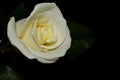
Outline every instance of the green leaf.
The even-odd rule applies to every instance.
[[[25,7],[24,3],[23,2],[19,4],[15,9],[15,10],[12,11],[9,16],[10,17],[14,16],[16,20],[19,20],[27,17],[28,16],[28,12],[26,8]]]
[[[6,48],[10,46],[10,43],[7,43],[3,45],[0,44],[0,50]]]
[[[25,78],[18,73],[14,71],[8,66],[0,65],[0,80],[27,80]]]
[[[68,51],[67,55],[66,55],[69,59],[73,59],[79,56],[84,53],[85,53],[85,52],[93,43],[97,37],[97,35],[96,35],[87,28],[85,26],[81,25],[78,23],[70,21],[68,21],[68,25],[71,33],[72,41],[71,47]]]

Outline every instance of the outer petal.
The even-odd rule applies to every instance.
[[[22,19],[16,22],[16,27],[15,27],[17,35],[19,38],[21,36],[22,30],[23,25],[26,19]]]
[[[16,26],[14,17],[12,17],[8,24],[7,30],[7,34],[10,41],[12,45],[13,45],[19,49],[24,55],[30,59],[36,58],[32,55],[32,54],[24,45],[20,40],[17,35],[15,29]]]
[[[56,62],[59,58],[48,59],[40,58],[41,57],[37,58],[37,60],[43,63],[52,63]]]
[[[54,4],[55,3],[39,3],[41,4],[37,4],[34,9],[26,20],[24,26],[23,25],[23,30],[24,30],[28,22],[38,13],[42,13],[48,11],[49,11],[55,7]]]

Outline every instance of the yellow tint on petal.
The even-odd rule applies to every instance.
[[[33,49],[38,51],[39,50],[40,50],[38,46],[37,46],[33,37],[32,36],[31,28],[32,28],[31,24],[29,24],[26,29],[22,37],[21,36],[21,41],[26,45],[27,45]]]
[[[37,28],[35,29],[37,29],[36,32],[37,30],[37,35],[36,33],[39,43],[44,46],[49,46],[53,44],[58,40],[56,38],[56,41],[54,35],[57,35],[53,33],[53,29],[52,22],[48,20],[50,19],[47,19],[45,16],[43,17],[38,19],[37,23],[35,24],[37,24]],[[54,39],[53,40],[53,38],[54,38]]]
[[[16,22],[16,32],[18,37],[21,37],[22,29],[22,27],[25,21],[25,19],[22,19]]]
[[[50,49],[48,47],[47,49],[43,46],[52,46],[56,43],[58,38],[55,36],[58,34],[54,34],[53,29],[52,23],[53,22],[49,21],[50,20],[44,17],[40,17],[39,19],[39,15],[37,15],[27,24],[25,29],[21,35],[20,40],[21,38],[21,40],[25,45],[30,47],[31,48],[38,51],[42,51],[41,50],[45,52],[46,51]]]
[[[50,41],[50,37],[51,39],[53,34],[52,33],[51,26],[48,26],[48,24],[42,24],[42,26],[40,25],[37,29],[37,36],[40,43],[40,44],[44,44]]]

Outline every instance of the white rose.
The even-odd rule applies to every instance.
[[[65,55],[66,51],[70,48],[71,44],[71,40],[70,33],[69,29],[66,23],[66,20],[64,19],[60,10],[55,3],[39,3],[41,4],[37,4],[32,12],[28,18],[22,19],[16,22],[15,21],[14,17],[12,17],[8,24],[7,33],[9,39],[12,45],[13,45],[19,49],[23,54],[24,55],[30,59],[36,59],[41,62],[44,63],[53,63],[59,59],[59,57],[61,57]]]

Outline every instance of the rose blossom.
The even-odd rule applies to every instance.
[[[62,15],[61,11],[60,10],[55,3],[41,3],[37,4],[31,14],[26,18],[20,20],[16,22],[14,17],[12,17],[8,24],[7,33],[9,39],[12,45],[13,45],[21,51],[21,53],[30,59],[36,59],[41,62],[44,63],[53,63],[59,59],[59,57],[61,57],[65,55],[66,51],[70,48],[71,44],[71,40],[70,33],[69,29],[66,23],[66,21]]]

